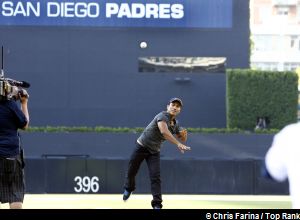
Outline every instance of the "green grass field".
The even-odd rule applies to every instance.
[[[25,209],[152,209],[151,205],[150,205],[153,196],[149,195],[133,194],[127,202],[123,202],[121,194],[45,194],[26,194],[25,197],[23,207]],[[163,201],[164,209],[279,209],[277,208],[286,209],[291,208],[290,196],[267,196],[245,195],[173,195],[163,194]],[[2,204],[0,208],[8,208],[8,204]]]

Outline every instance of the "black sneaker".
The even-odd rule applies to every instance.
[[[161,209],[161,207],[159,206],[153,206],[153,209]]]
[[[125,201],[130,197],[131,193],[132,192],[130,192],[125,189],[123,195],[123,201]]]

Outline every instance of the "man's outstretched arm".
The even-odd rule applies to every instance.
[[[165,139],[176,145],[181,152],[182,153],[183,153],[187,150],[191,150],[191,148],[187,146],[186,146],[178,141],[172,134],[168,129],[168,127],[165,121],[159,121],[158,124],[158,126],[162,135],[163,135]]]

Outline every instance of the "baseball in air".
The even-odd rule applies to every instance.
[[[147,48],[147,43],[143,41],[143,42],[140,43],[140,48],[144,49]]]

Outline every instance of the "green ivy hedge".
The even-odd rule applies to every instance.
[[[140,133],[142,132],[144,128],[140,127],[133,128],[123,127],[102,127],[104,126],[88,127],[83,126],[81,127],[74,127],[60,126],[54,127],[50,126],[40,127],[33,127],[35,126],[27,128],[24,132],[40,132],[49,133],[53,132],[58,133],[83,132],[81,133],[87,132],[106,133],[104,132],[113,133]],[[231,129],[227,128],[187,128],[188,132],[191,133],[252,133],[252,132],[245,130],[235,128]],[[264,130],[252,131],[255,133],[261,133],[268,134],[268,133],[272,134],[278,132],[278,129],[268,129]]]
[[[229,69],[227,72],[226,88],[227,92],[226,98],[227,116],[227,128],[237,128],[249,130],[253,130],[256,125],[258,117],[262,117],[267,118],[268,128],[273,129],[281,129],[286,125],[297,121],[298,91],[298,75],[294,72],[285,72],[263,71],[244,69]]]

